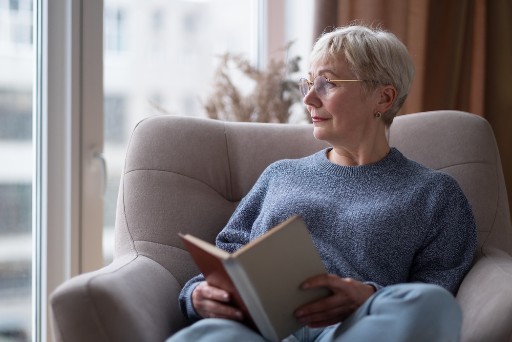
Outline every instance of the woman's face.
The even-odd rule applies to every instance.
[[[365,92],[362,82],[334,82],[327,84],[326,88],[318,91],[314,85],[305,96],[304,101],[311,116],[314,126],[314,135],[317,139],[327,141],[332,145],[351,146],[361,143],[366,139],[372,139],[371,134],[374,134],[375,116],[380,96],[377,91]],[[337,60],[318,61],[312,64],[309,75],[309,80],[313,81],[318,76],[323,76],[328,79],[335,80],[353,80],[357,78],[350,70],[346,61],[342,58]]]

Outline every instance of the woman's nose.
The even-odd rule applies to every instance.
[[[320,107],[322,104],[321,100],[318,95],[314,86],[309,89],[309,90],[303,99],[303,103],[308,106],[312,106],[316,108]]]

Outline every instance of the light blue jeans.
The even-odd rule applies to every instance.
[[[458,341],[462,322],[462,315],[460,307],[453,296],[443,288],[435,285],[414,283],[389,286],[381,289],[371,297],[355,312],[347,319],[341,323],[324,328],[313,329],[305,327],[297,331],[283,340],[287,342],[308,341],[324,342],[329,341],[389,341],[398,342],[402,341],[429,342]],[[265,338],[249,328],[235,321],[211,318],[201,320],[170,337],[166,342],[193,341],[201,341],[266,342]]]

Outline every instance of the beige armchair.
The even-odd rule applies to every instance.
[[[240,200],[249,190],[264,168],[276,159],[302,157],[326,146],[313,138],[311,125],[296,125],[232,123],[186,117],[161,116],[145,119],[135,128],[128,147],[118,200],[114,262],[100,270],[78,276],[62,284],[51,296],[53,331],[56,341],[161,341],[188,323],[178,309],[177,297],[183,284],[199,271],[177,237],[177,232],[188,232],[212,241],[227,221]],[[478,225],[479,253],[474,266],[463,282],[457,295],[464,312],[462,341],[512,341],[512,233],[509,210],[500,159],[492,131],[488,123],[478,116],[454,111],[440,111],[414,114],[398,117],[390,130],[390,143],[398,148],[407,156],[430,167],[444,171],[456,178],[472,204]]]

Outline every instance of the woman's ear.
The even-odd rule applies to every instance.
[[[378,103],[379,111],[383,113],[390,109],[395,100],[397,96],[397,92],[395,88],[391,85],[386,85],[381,88],[380,97],[380,99]]]

